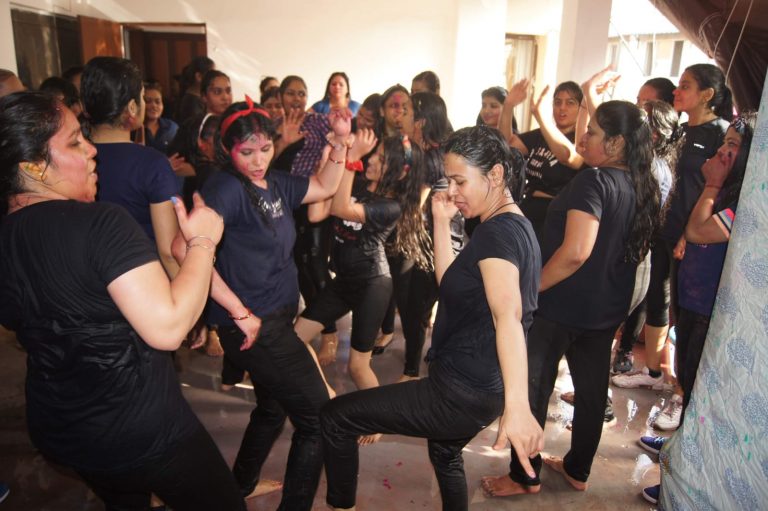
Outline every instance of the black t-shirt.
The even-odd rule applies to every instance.
[[[661,237],[672,242],[677,242],[683,234],[684,229],[691,212],[702,192],[705,182],[701,169],[704,162],[715,154],[722,143],[729,124],[722,119],[718,118],[710,122],[695,126],[690,126],[686,123],[682,125],[685,133],[685,141],[678,160],[675,172],[675,183],[669,195],[669,208],[667,212],[664,225],[661,230]]]
[[[504,391],[496,347],[496,337],[492,314],[488,304],[479,264],[483,259],[498,258],[511,262],[519,270],[519,283],[523,309],[522,324],[526,337],[536,309],[541,267],[541,255],[531,224],[524,216],[511,213],[502,213],[476,226],[472,237],[443,275],[439,291],[439,305],[428,359],[446,370],[459,381],[472,388],[482,391],[500,393]]]
[[[122,470],[163,457],[170,447],[193,432],[199,423],[183,398],[169,353],[153,349],[141,340],[122,315],[107,291],[107,285],[126,272],[157,259],[156,250],[137,224],[123,208],[109,203],[89,204],[58,200],[34,204],[7,216],[0,227],[0,323],[17,333],[17,338],[29,354],[26,388],[28,426],[32,440],[42,453],[61,464],[92,471]]]
[[[555,197],[576,174],[576,170],[560,163],[550,149],[540,129],[536,129],[519,135],[520,139],[528,149],[528,158],[526,170],[526,182],[525,196],[530,197],[534,191],[539,191]],[[575,142],[575,132],[565,134],[569,141]]]
[[[599,221],[599,229],[591,254],[584,264],[572,275],[539,295],[539,314],[549,320],[572,327],[591,329],[603,329],[617,327],[625,318],[629,309],[637,265],[625,261],[625,252],[631,229],[635,208],[636,195],[628,172],[612,168],[591,168],[580,171],[576,176],[550,204],[546,218],[542,248],[544,265],[563,242],[568,210],[579,210],[595,216]]]
[[[363,205],[365,213],[365,224],[336,218],[333,223],[334,243],[331,256],[332,269],[343,279],[362,279],[391,274],[385,252],[385,242],[395,228],[401,213],[401,207],[396,200],[377,196],[366,189],[364,182],[358,181],[352,195],[352,200]]]

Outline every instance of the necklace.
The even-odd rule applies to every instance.
[[[494,216],[494,214],[503,208],[507,206],[513,205],[515,204],[514,200],[513,202],[505,203],[495,209],[490,213],[486,219],[487,220]]]

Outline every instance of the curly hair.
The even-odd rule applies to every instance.
[[[380,143],[383,147],[384,155],[384,173],[374,193],[380,196],[396,198],[401,206],[401,214],[397,223],[394,242],[389,248],[396,253],[403,255],[406,259],[413,260],[418,267],[429,272],[433,267],[431,240],[425,228],[421,206],[421,193],[426,184],[426,168],[424,164],[423,153],[417,145],[412,144],[410,159],[406,154],[403,137],[395,136],[386,138]]]
[[[634,104],[626,101],[609,101],[600,105],[595,114],[598,125],[605,133],[606,139],[622,136],[624,142],[623,159],[626,163],[635,193],[635,210],[625,254],[625,260],[634,263],[642,261],[650,248],[651,239],[660,225],[660,190],[658,182],[651,168],[653,156],[653,146],[651,130],[645,112]]]

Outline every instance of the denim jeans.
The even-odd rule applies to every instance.
[[[257,400],[235,461],[233,472],[243,495],[248,495],[258,482],[261,469],[288,416],[295,428],[288,457],[280,510],[298,511],[311,509],[318,484],[323,461],[319,411],[329,398],[326,388],[318,369],[305,344],[295,335],[292,323],[296,308],[288,308],[281,312],[262,318],[262,326],[256,342],[249,350],[240,351],[243,335],[236,327],[220,327],[219,335],[227,356],[237,366],[250,373]]]
[[[609,377],[611,347],[616,327],[603,330],[591,330],[565,326],[539,316],[535,318],[529,332],[527,347],[528,351],[529,401],[532,413],[544,429],[549,401],[557,378],[559,361],[565,355],[568,363],[575,390],[574,415],[572,425],[571,448],[564,458],[564,468],[571,477],[579,481],[586,482],[589,476],[593,459],[601,437]],[[530,461],[537,475],[535,479],[529,478],[513,450],[510,465],[510,479],[525,485],[538,485],[542,461],[540,454]]]
[[[358,436],[375,433],[400,434],[428,439],[428,451],[440,488],[444,510],[462,511],[468,508],[467,488],[463,465],[462,449],[480,431],[499,416],[503,409],[503,394],[495,394],[471,390],[446,373],[434,362],[427,378],[350,393],[332,400],[323,410],[321,416],[328,484],[327,503],[333,507],[349,508],[355,505],[358,471]]]

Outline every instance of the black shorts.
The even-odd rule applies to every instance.
[[[365,279],[345,279],[335,278],[318,294],[310,305],[300,315],[305,318],[322,324],[339,319],[351,310],[353,314],[352,321],[351,344],[352,348],[359,352],[368,352],[372,350],[380,327],[387,310],[392,293],[392,276],[386,275]]]

